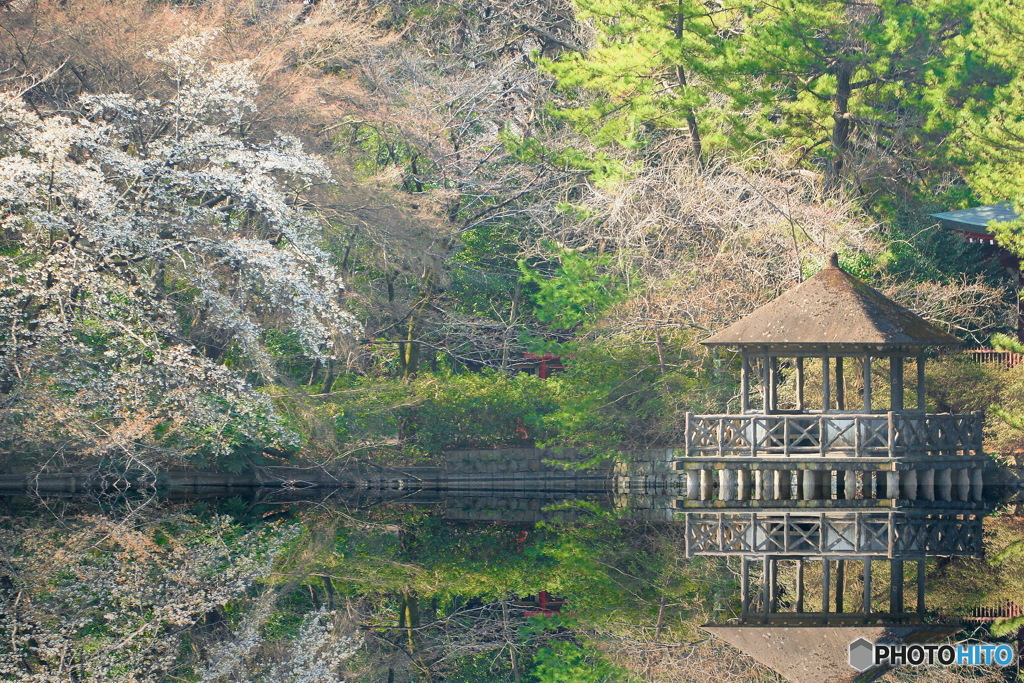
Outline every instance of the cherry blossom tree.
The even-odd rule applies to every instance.
[[[165,79],[148,98],[116,94],[81,95],[72,111],[39,112],[19,92],[0,93],[0,450],[98,456],[145,467],[188,458],[209,459],[251,448],[289,449],[297,441],[256,386],[275,377],[274,359],[263,344],[269,329],[290,335],[310,360],[328,362],[341,353],[358,324],[342,305],[346,288],[321,243],[326,225],[310,196],[332,179],[326,164],[293,137],[254,133],[256,84],[247,62],[211,63],[203,52],[215,34],[188,35],[149,56],[162,66]]]

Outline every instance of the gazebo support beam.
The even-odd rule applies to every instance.
[[[845,398],[844,358],[841,356],[836,358],[835,365],[836,380],[835,382],[837,410],[846,410]]]
[[[762,586],[762,620],[766,625],[769,616],[771,600],[770,586],[772,581],[769,558],[765,557],[763,564],[763,568],[764,582]]]
[[[763,413],[768,414],[771,409],[771,374],[770,370],[771,364],[771,360],[767,350],[762,358],[761,376],[762,392],[761,390]]]
[[[800,613],[804,611],[804,561],[802,557],[797,560],[796,575],[796,603],[795,608],[797,613]]]
[[[904,410],[904,389],[903,356],[897,355],[890,358],[890,383],[891,387],[890,394],[891,398],[890,403],[890,410]]]
[[[871,561],[870,557],[866,557],[863,561],[863,613],[867,615],[871,614],[872,608],[872,599]]]
[[[845,560],[839,558],[836,562],[836,583],[835,606],[836,613],[841,615],[844,611],[845,577]]]
[[[917,357],[916,363],[917,367],[917,409],[921,411],[926,411],[925,380],[925,355],[921,352]]]
[[[890,613],[895,614],[902,614],[904,610],[903,583],[903,560],[897,559],[891,560],[891,576]]]
[[[750,409],[750,360],[747,351],[743,350],[741,354],[741,413],[744,414],[748,413]]]
[[[797,410],[801,411],[805,411],[804,396],[805,377],[804,374],[804,357],[796,357],[796,396]]]
[[[741,560],[741,623],[745,623],[749,615],[750,598],[749,589],[750,585],[749,566],[749,560],[745,555]]]
[[[830,363],[829,356],[822,356],[822,411],[826,412],[830,410],[831,402]]]
[[[824,556],[822,563],[822,612],[827,624],[827,616],[830,610],[830,560]]]
[[[863,406],[865,412],[870,412],[872,408],[871,373],[871,356],[863,356]]]
[[[918,561],[917,582],[917,614],[922,617],[925,615],[925,571],[926,569],[924,557]]]

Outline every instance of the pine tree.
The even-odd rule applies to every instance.
[[[713,84],[722,58],[722,44],[735,12],[703,0],[678,0],[668,3],[645,0],[579,0],[579,18],[591,22],[596,32],[595,45],[585,53],[570,53],[555,61],[545,62],[546,66],[558,79],[560,87],[567,92],[587,92],[592,100],[581,106],[564,108],[559,114],[590,134],[598,144],[614,143],[631,148],[642,147],[654,131],[680,131],[689,139],[693,155],[698,159],[704,154],[708,133],[714,129],[710,122],[700,120],[713,115],[708,109]]]
[[[890,155],[900,136],[915,135],[927,110],[923,93],[926,79],[942,60],[942,43],[964,31],[970,0],[876,0],[867,3],[848,0],[783,0],[771,3],[755,2],[748,5],[736,68],[754,79],[754,88],[732,90],[740,109],[761,109],[746,119],[746,134],[753,140],[782,137],[803,161],[821,148],[827,179],[834,185],[854,160]]]
[[[948,47],[950,66],[933,85],[933,95],[938,104],[932,124],[950,129],[951,156],[962,166],[967,182],[978,197],[987,202],[1011,200],[1020,214],[1024,215],[1024,73],[1024,0],[980,0],[971,16],[972,32],[952,41]],[[1024,255],[1024,220],[992,226],[1001,244],[1019,255]]]

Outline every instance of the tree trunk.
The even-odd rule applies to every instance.
[[[322,389],[322,393],[328,393],[331,391],[335,377],[335,365],[333,360],[328,360],[327,363],[326,372],[324,382]]]
[[[416,652],[416,629],[420,627],[419,603],[418,597],[410,591],[403,594],[402,601],[402,619],[405,623],[407,630],[407,643],[411,654]]]
[[[501,365],[502,371],[509,371],[509,336],[515,324],[516,316],[518,312],[518,303],[521,292],[521,280],[517,280],[512,297],[510,310],[508,327],[503,335],[502,360]]]
[[[414,337],[415,329],[415,320],[414,313],[410,313],[410,318],[406,330],[406,340],[399,342],[399,363],[403,377],[409,377],[415,374],[418,369],[419,355],[419,349]]]
[[[698,125],[695,113],[692,109],[687,108],[684,113],[686,120],[694,157],[699,161],[702,156],[702,143]],[[679,0],[675,17],[674,36],[677,40],[682,38],[684,27],[684,16],[682,10],[682,1]],[[688,84],[683,66],[680,63],[675,66],[678,87],[682,90],[686,88]]]
[[[422,286],[418,289],[417,300],[410,311],[406,331],[406,339],[399,343],[399,362],[403,377],[409,377],[415,374],[418,370],[420,355],[419,343],[416,339],[416,322],[426,309],[431,297],[434,279],[434,273],[427,269],[422,275]]]
[[[826,178],[828,186],[836,187],[841,177],[848,149],[851,129],[851,121],[849,115],[849,101],[852,93],[851,86],[852,66],[843,61],[839,66],[836,74],[837,80],[837,86],[834,98],[834,121],[831,142],[833,157],[827,168],[827,174]]]

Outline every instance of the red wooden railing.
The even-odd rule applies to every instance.
[[[1024,360],[1024,354],[1003,350],[999,350],[983,347],[974,347],[976,348],[960,349],[951,350],[941,354],[944,356],[961,356],[971,361],[986,364],[995,364],[1005,369],[1011,369],[1015,367]]]
[[[524,353],[523,356],[526,362],[519,364],[520,369],[530,372],[536,372],[537,376],[542,379],[546,379],[553,373],[566,370],[565,366],[561,361],[561,356],[550,353],[540,354],[528,353]]]
[[[528,609],[523,612],[525,617],[538,616],[553,616],[561,612],[562,608],[566,603],[565,601],[551,597],[547,591],[540,591],[535,602],[537,609]]]
[[[976,607],[964,620],[969,622],[978,623],[989,623],[997,620],[1024,616],[1024,610],[1019,605],[1009,600],[1004,600],[997,604]]]

